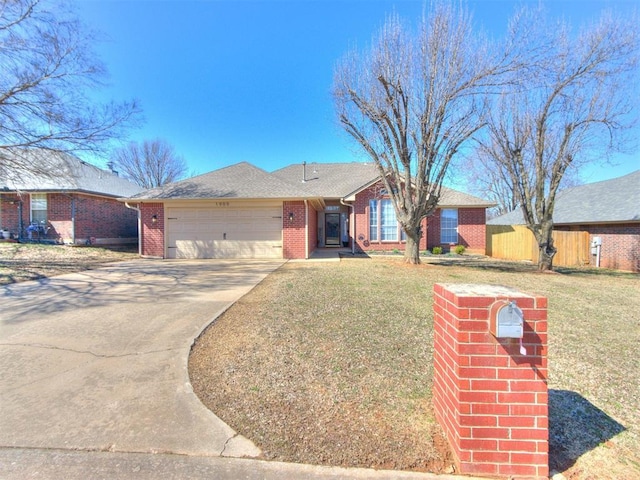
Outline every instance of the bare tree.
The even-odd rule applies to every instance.
[[[334,81],[334,97],[339,120],[346,131],[377,166],[382,180],[395,208],[398,221],[406,233],[405,263],[420,263],[419,250],[422,220],[436,209],[447,170],[453,159],[482,125],[480,120],[485,108],[484,94],[494,88],[503,73],[512,66],[509,47],[498,54],[492,52],[487,42],[473,32],[469,13],[445,2],[435,2],[422,19],[417,32],[413,33],[395,15],[389,18],[367,52],[350,51],[337,66]]]
[[[84,27],[70,8],[65,3],[42,0],[0,0],[0,171],[9,172],[41,170],[39,174],[53,174],[44,160],[33,165],[34,155],[44,157],[47,151],[72,152],[88,151],[97,152],[112,138],[121,136],[124,130],[136,124],[139,112],[136,102],[114,103],[96,105],[89,97],[89,92],[101,86],[107,72],[93,50],[95,36]]]
[[[173,147],[165,141],[160,139],[156,139],[152,141],[145,141],[141,144],[133,142],[115,152],[112,158],[112,162],[115,168],[122,172],[124,177],[143,187],[148,189],[160,186],[184,178],[187,172],[187,166],[183,157],[177,155]]]
[[[551,270],[556,249],[552,239],[554,209],[557,194],[568,172],[575,171],[584,164],[605,158],[608,153],[622,145],[626,128],[632,124],[630,115],[637,97],[631,89],[637,72],[638,50],[638,20],[617,18],[610,13],[604,13],[598,22],[584,29],[577,35],[572,35],[567,25],[546,22],[542,10],[519,15],[519,21],[538,27],[537,35],[527,39],[529,66],[526,75],[522,75],[517,89],[505,90],[488,116],[488,135],[480,140],[480,154],[490,159],[513,191],[527,226],[533,233],[539,246],[539,270]]]
[[[482,143],[464,163],[462,169],[465,182],[469,191],[481,197],[494,202],[496,206],[489,209],[487,214],[488,218],[493,218],[513,211],[519,208],[518,198],[510,174],[503,164],[494,160],[495,154]],[[575,169],[565,173],[563,177],[558,191],[577,186],[581,184]]]
[[[488,218],[492,218],[515,210],[518,206],[513,187],[506,172],[489,157],[485,155],[476,154],[466,160],[464,164],[464,177],[468,190],[481,197],[494,202],[496,206],[488,210]]]

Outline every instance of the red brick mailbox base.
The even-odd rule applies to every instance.
[[[500,286],[459,284],[453,285],[435,284],[434,289],[434,404],[436,416],[452,447],[459,473],[504,477],[540,479],[548,479],[548,401],[547,378],[547,299]],[[514,302],[524,316],[523,338],[498,338],[491,331],[491,312],[496,310],[496,302]]]

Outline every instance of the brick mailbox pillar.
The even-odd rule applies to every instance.
[[[434,404],[436,417],[443,429],[453,450],[459,472],[465,474],[538,479],[548,479],[548,400],[547,377],[547,298],[529,295],[510,288],[492,285],[436,284],[434,288]],[[511,308],[514,301],[519,318],[524,318],[522,339],[496,337],[491,319],[502,307]]]

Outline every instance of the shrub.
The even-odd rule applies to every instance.
[[[443,253],[442,247],[437,246],[432,248],[432,253],[435,255],[439,255]]]
[[[466,248],[462,245],[457,245],[454,250],[456,254],[458,254],[460,255],[464,253],[465,249]]]

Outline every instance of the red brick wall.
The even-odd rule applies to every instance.
[[[141,233],[140,241],[141,243],[141,252],[143,256],[159,257],[164,258],[165,254],[164,235],[164,205],[161,203],[140,203]],[[153,215],[157,216],[157,222],[153,222]]]
[[[458,230],[459,244],[464,245],[469,253],[478,253],[484,255],[486,252],[486,208],[458,208]]]
[[[318,246],[318,212],[313,208],[309,204],[308,209],[308,223],[309,221],[308,232],[309,256]]]
[[[73,236],[71,197],[60,194],[50,194],[47,196],[48,210],[47,214],[48,221],[52,228],[47,235],[50,237],[55,237],[59,239],[67,239],[72,242]],[[76,240],[80,239],[78,232],[81,221],[78,215],[78,209],[76,208]],[[79,204],[79,196],[75,195],[76,206]],[[88,238],[95,235],[83,236],[84,244]]]
[[[117,200],[78,194],[73,194],[73,200],[75,204],[75,241],[84,243],[88,239],[95,239],[96,243],[108,243],[110,239],[127,238],[137,238],[137,211],[128,208],[122,203]],[[72,199],[65,195],[59,194],[48,194],[48,214],[49,222],[53,228],[49,233],[49,237],[53,235],[60,239],[71,239],[73,234],[72,221]]]
[[[449,285],[435,284],[434,290],[434,406],[437,418],[445,432],[454,452],[459,472],[463,474],[521,478],[548,479],[547,308],[547,298],[527,295],[507,288],[484,285]],[[496,339],[489,331],[490,306],[499,300],[514,300],[523,311],[525,321],[523,342],[527,355],[520,354],[518,339]]]
[[[602,244],[600,254],[600,267],[606,268],[630,271],[636,272],[640,272],[640,224],[636,223],[630,223],[626,224],[604,225],[557,226],[553,229],[560,230],[576,230],[589,231],[591,242],[595,236],[602,238]],[[590,266],[596,266],[596,255],[590,255]]]
[[[305,245],[305,236],[306,232],[305,227],[305,205],[304,201],[285,201],[283,204],[283,258],[290,259],[302,259],[306,258]],[[289,220],[290,213],[293,213],[293,221]],[[308,235],[313,235],[310,231]]]
[[[7,229],[13,234],[17,234],[19,229],[19,203],[21,199],[17,194],[0,194],[0,203],[1,201],[0,210],[0,227]],[[27,207],[27,223],[22,223],[25,228],[28,224],[28,206]],[[25,203],[28,205],[28,197]],[[25,207],[23,204],[23,210]]]
[[[47,239],[63,242],[70,242],[73,238],[72,211],[72,201],[75,201],[75,235],[76,243],[85,243],[88,238],[95,238],[98,243],[107,243],[115,239],[128,239],[137,237],[137,212],[128,208],[122,203],[114,199],[80,194],[69,194],[49,193],[47,197],[47,215],[48,223],[51,228],[47,234]],[[27,237],[25,229],[30,225],[30,196],[26,194],[20,196],[3,194],[2,199],[2,218],[0,222],[13,233],[17,233],[19,229],[18,213],[19,209],[18,202],[12,205],[8,202],[22,200],[22,236]]]
[[[467,253],[486,254],[486,208],[466,208],[458,208],[458,240],[457,244],[462,245],[466,248]],[[441,238],[440,223],[440,211],[439,207],[428,219],[427,239],[428,249],[432,249],[435,246],[441,246],[444,251],[449,251],[449,244],[443,244],[440,242]]]
[[[369,199],[376,198],[381,187],[379,183],[361,192],[357,195],[353,204],[353,212],[351,222],[355,221],[354,237],[355,247],[355,252],[362,252],[374,249],[369,238]],[[380,244],[376,243],[375,246],[380,250]]]

